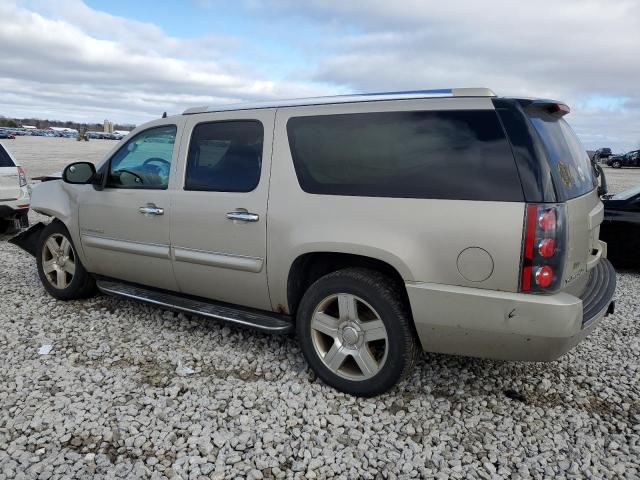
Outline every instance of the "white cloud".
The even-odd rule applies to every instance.
[[[193,105],[346,92],[458,86],[489,86],[501,95],[546,97],[564,100],[573,107],[569,118],[588,148],[608,145],[617,150],[635,148],[640,140],[640,63],[635,59],[640,48],[637,20],[640,16],[640,2],[633,0],[538,0],[534,2],[437,0],[299,1],[289,0],[244,0],[244,12],[263,25],[272,37],[265,37],[264,45],[227,35],[210,35],[200,38],[175,38],[155,25],[95,11],[80,0],[31,0],[26,3],[6,0],[0,20],[0,87],[3,92],[0,114],[21,115],[29,111],[44,117],[141,122],[167,111],[176,112]],[[226,4],[218,0],[191,0],[203,7],[203,16]],[[297,53],[297,60],[269,51],[269,43]],[[268,71],[259,69],[266,57],[272,63]],[[274,72],[285,81],[274,80]]]
[[[538,0],[534,2],[516,2],[500,0],[469,1],[414,0],[324,1],[273,0],[266,3],[252,3],[259,9],[303,15],[327,27],[327,37],[314,39],[310,55],[316,56],[316,66],[308,74],[313,80],[337,83],[361,91],[432,87],[489,86],[501,95],[559,98],[572,105],[572,113],[568,119],[575,125],[587,147],[596,147],[608,142],[616,149],[634,148],[640,140],[640,83],[640,64],[636,59],[640,46],[638,23],[640,16],[640,2],[633,0]],[[596,108],[598,103],[589,100],[597,97],[610,99]],[[615,115],[609,106],[616,103]]]
[[[95,120],[107,117],[117,121],[141,122],[158,116],[164,111],[176,113],[190,106],[217,103],[227,103],[249,99],[315,95],[324,90],[305,82],[287,83],[270,81],[248,68],[233,65],[231,60],[225,63],[211,60],[198,60],[174,54],[173,50],[194,50],[185,47],[185,43],[204,50],[212,42],[211,38],[187,40],[173,38],[154,26],[95,12],[79,2],[75,15],[69,13],[73,8],[60,9],[60,18],[52,19],[12,2],[3,7],[3,14],[0,18],[0,44],[4,53],[0,56],[0,85],[3,91],[2,114],[22,116],[24,111],[43,112],[37,116],[82,120]],[[48,8],[53,12],[58,12],[55,1]]]

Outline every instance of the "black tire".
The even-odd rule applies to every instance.
[[[612,168],[622,168],[622,163],[619,161],[617,160],[612,162]]]
[[[87,272],[76,253],[76,249],[66,227],[60,222],[55,220],[43,229],[38,240],[36,254],[36,258],[38,273],[41,281],[44,287],[50,295],[59,300],[71,300],[85,298],[89,297],[95,294],[97,290],[94,278]],[[64,288],[59,288],[55,286],[44,271],[45,252],[45,243],[55,235],[57,239],[64,237],[70,244],[70,253],[69,258],[72,259],[75,265],[75,270],[73,274],[66,274],[65,279],[70,279]],[[59,273],[55,273],[56,278]],[[47,249],[47,256],[49,252]]]
[[[13,223],[9,220],[4,219],[0,219],[0,234],[2,234],[7,233],[10,229]]]
[[[414,366],[419,350],[409,309],[399,286],[386,276],[377,271],[360,268],[350,268],[331,273],[317,280],[305,293],[299,305],[297,313],[296,331],[301,348],[306,359],[313,370],[323,382],[342,392],[357,396],[370,397],[386,392],[397,384]],[[317,308],[330,297],[338,294],[350,294],[364,301],[373,311],[383,323],[386,330],[386,358],[374,376],[359,380],[347,379],[331,370],[325,363],[314,345],[314,332],[311,326],[313,316]]]

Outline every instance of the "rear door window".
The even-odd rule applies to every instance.
[[[5,167],[15,167],[15,165],[2,145],[0,145],[0,168]]]
[[[203,123],[194,126],[189,149],[184,189],[200,191],[237,192],[249,192],[255,189],[259,182],[262,162],[263,138],[263,127],[261,122],[253,120],[240,120]]]
[[[533,110],[529,112],[529,117],[545,148],[557,189],[561,191],[567,199],[579,197],[591,191],[596,186],[596,182],[588,154],[567,122],[563,119],[540,110]]]
[[[301,188],[308,193],[357,196],[512,201],[523,201],[523,194],[513,156],[495,110],[459,110],[455,111],[404,111],[293,117],[288,120],[287,129],[293,161]]]

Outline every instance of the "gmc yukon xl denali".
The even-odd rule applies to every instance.
[[[16,242],[35,255],[41,281],[48,293],[61,300],[82,298],[98,291],[275,333],[295,332],[307,362],[324,382],[349,394],[371,396],[388,390],[410,371],[419,350],[511,360],[546,361],[556,359],[586,337],[612,308],[616,274],[606,259],[606,245],[598,239],[603,210],[590,160],[564,118],[569,107],[557,101],[497,97],[488,89],[450,89],[343,96],[191,109],[180,115],[159,119],[137,128],[96,167],[83,161],[67,166],[61,180],[45,181],[33,189],[32,209],[53,219],[22,234]]]

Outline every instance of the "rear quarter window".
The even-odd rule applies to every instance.
[[[529,115],[530,120],[543,143],[556,188],[568,199],[579,197],[593,190],[596,186],[596,182],[588,155],[568,123],[563,119],[540,110],[533,110]]]
[[[417,111],[383,112],[296,117],[289,118],[287,129],[293,161],[300,186],[305,192],[319,194],[383,197],[450,199],[497,201],[523,201],[523,194],[513,156],[495,110],[470,110],[466,111]]]
[[[15,167],[15,165],[2,145],[0,145],[0,168],[5,167]]]

